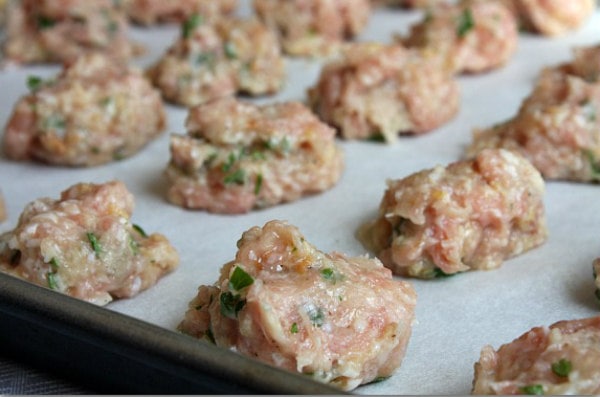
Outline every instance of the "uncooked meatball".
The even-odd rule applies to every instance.
[[[197,296],[190,302],[189,309],[179,327],[183,332],[287,370],[304,374],[318,381],[331,384],[345,390],[350,390],[362,384],[388,377],[400,366],[411,333],[416,297],[413,287],[407,282],[393,279],[391,273],[378,260],[365,257],[348,257],[340,253],[325,254],[306,241],[297,228],[282,221],[270,221],[263,227],[254,227],[244,233],[237,244],[238,250],[234,260],[222,266],[220,279],[212,286],[200,286]]]
[[[0,271],[16,276],[31,282],[91,303],[104,305],[116,298],[129,298],[154,285],[161,277],[175,269],[179,262],[178,253],[164,236],[156,233],[148,235],[143,229],[130,221],[135,199],[122,182],[113,181],[102,184],[79,183],[62,192],[59,199],[41,198],[28,204],[20,216],[19,221],[14,229],[0,235]]]
[[[518,255],[543,243],[548,238],[543,200],[544,182],[539,173],[526,159],[516,153],[504,150],[486,150],[470,161],[458,161],[445,167],[441,166],[421,171],[401,179],[388,181],[387,189],[380,204],[378,218],[360,227],[358,235],[361,241],[379,257],[395,274],[428,279],[471,270],[487,270],[499,267],[505,259]]]

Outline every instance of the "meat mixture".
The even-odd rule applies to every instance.
[[[165,99],[171,102],[189,107],[201,104],[213,99],[242,93],[250,95],[259,95],[272,94],[280,90],[285,80],[285,66],[276,35],[257,20],[221,19],[214,23],[206,23],[196,14],[183,23],[181,36],[159,61],[148,70],[148,74],[154,85],[160,89]]]
[[[148,235],[138,226],[130,222],[135,199],[122,182],[114,181],[102,184],[79,183],[62,192],[60,199],[42,198],[28,204],[21,215],[15,229],[0,235],[0,271],[19,277],[28,281],[95,304],[103,305],[115,299],[131,297],[155,284],[161,277],[178,266],[179,258],[177,252],[162,234]]]
[[[518,154],[504,150],[487,150],[481,152],[474,160],[455,162],[446,167],[439,166],[413,174],[403,179],[389,181],[380,205],[378,218],[360,227],[358,234],[360,240],[382,260],[395,274],[428,279],[470,270],[487,270],[499,267],[505,259],[520,254],[545,242],[547,234],[543,197],[544,193],[544,182],[539,173],[528,161]]]
[[[339,179],[344,168],[343,154],[335,141],[335,131],[320,121],[302,103],[290,102],[259,107],[230,98],[223,98],[191,109],[186,124],[189,135],[173,135],[171,139],[171,160],[166,171],[170,186],[168,192],[168,200],[183,207],[221,213],[243,213],[255,208],[261,208],[295,200],[306,194],[317,193],[331,188]]]
[[[548,327],[535,327],[512,342],[502,346],[496,351],[490,346],[485,346],[482,350],[479,362],[475,363],[475,375],[473,385],[473,394],[488,394],[509,395],[513,394],[578,395],[600,395],[600,316],[578,320],[560,321]]]
[[[596,0],[571,0],[567,1],[561,0],[508,0],[506,2],[517,16],[521,28],[548,36],[557,36],[578,28],[592,15],[596,7]]]
[[[166,115],[160,94],[144,77],[140,71],[99,54],[87,54],[68,64],[56,79],[43,80],[31,75],[27,82],[31,92],[18,101],[7,124],[3,139],[4,151],[9,158],[16,160],[34,160],[56,165],[77,166],[93,166],[129,157],[163,132],[166,122]]]
[[[81,55],[90,52],[107,54],[121,61],[127,61],[134,53],[134,47],[127,38],[128,23],[124,10],[112,0],[22,0],[9,2],[7,21],[7,37],[3,47],[4,57],[18,63],[38,63],[71,61]]]
[[[124,4],[128,17],[136,23],[144,25],[151,25],[159,23],[172,22],[177,22],[181,23],[193,15],[198,14],[207,19],[211,19],[230,14],[236,9],[238,0],[133,0],[125,0]]]
[[[271,221],[262,228],[254,227],[245,232],[237,244],[238,250],[234,260],[222,266],[220,279],[212,286],[200,286],[197,295],[189,304],[189,309],[179,327],[182,332],[204,339],[283,369],[307,375],[318,381],[331,384],[345,390],[350,390],[362,384],[388,377],[400,366],[411,332],[417,295],[409,283],[393,279],[391,272],[376,259],[370,259],[365,256],[352,258],[340,253],[325,254],[306,241],[297,228],[284,222]]]
[[[480,73],[501,67],[511,59],[516,50],[518,41],[518,26],[516,18],[504,2],[484,0],[464,0],[456,4],[446,3],[441,3],[429,9],[422,21],[412,26],[407,37],[400,39],[403,44],[408,47],[428,48],[446,58],[456,73]]]
[[[340,135],[347,139],[382,139],[387,142],[394,142],[397,138],[398,133],[409,133],[420,134],[430,131],[452,119],[460,108],[460,95],[458,85],[449,69],[444,66],[442,59],[427,51],[408,50],[398,45],[387,45],[375,43],[362,43],[350,46],[344,52],[344,56],[325,65],[315,86],[308,90],[309,102],[312,108],[321,119],[338,129]]]
[[[575,49],[574,61],[554,67],[545,68],[541,73],[533,91],[524,101],[514,118],[485,129],[475,131],[473,141],[467,151],[467,156],[472,156],[486,148],[505,148],[518,151],[530,160],[545,178],[586,182],[600,181],[600,45],[593,47],[583,47]]]
[[[266,24],[279,33],[280,41],[284,51],[289,55],[318,57],[331,55],[339,51],[343,44],[363,31],[368,22],[371,9],[370,0],[254,0],[253,5],[257,14]]]

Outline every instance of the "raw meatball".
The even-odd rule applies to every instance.
[[[455,162],[446,167],[439,166],[413,174],[403,179],[388,181],[388,187],[381,202],[377,219],[361,227],[358,234],[361,241],[379,257],[385,265],[398,275],[426,278],[432,278],[470,270],[487,270],[499,267],[505,259],[522,253],[543,243],[547,236],[546,222],[543,203],[544,183],[539,173],[529,162],[519,155],[505,150],[487,150],[480,153],[474,160]]]
[[[6,155],[13,160],[34,160],[57,165],[80,166],[91,166],[106,163],[133,155],[150,141],[162,133],[165,127],[166,115],[160,95],[138,70],[99,54],[88,54],[77,59],[74,63],[66,65],[62,73],[55,79],[43,81],[36,77],[30,77],[28,83],[31,93],[23,97],[16,105],[6,127],[3,144]]]
[[[488,71],[502,66],[508,62],[516,51],[518,40],[518,28],[516,18],[503,2],[484,0],[465,0],[456,4],[442,3],[430,9],[421,23],[412,26],[408,37],[401,39],[402,43],[409,47],[427,48],[447,58],[456,73],[478,73]]]
[[[335,141],[335,131],[320,121],[301,103],[290,102],[259,107],[230,98],[224,98],[191,109],[187,121],[188,136],[173,135],[171,139],[171,161],[166,172],[170,185],[168,192],[168,200],[183,207],[222,213],[243,213],[255,208],[261,208],[295,200],[306,194],[321,192],[332,187],[339,179],[343,170],[343,154]]]
[[[339,51],[343,43],[359,34],[367,25],[371,9],[369,0],[254,0],[253,5],[257,14],[266,24],[279,33],[281,44],[286,53],[293,56],[324,56],[333,54]]]
[[[211,19],[232,13],[237,6],[237,0],[125,0],[124,6],[130,19],[139,24],[145,25],[149,25],[166,22],[183,22],[194,14],[198,14],[207,19]]]
[[[593,272],[595,279],[595,284],[596,288],[595,293],[596,297],[600,302],[600,257],[593,262]]]
[[[548,327],[536,327],[510,343],[503,345],[496,351],[490,346],[485,346],[482,350],[479,362],[475,364],[475,375],[473,385],[473,394],[494,394],[507,395],[511,394],[580,395],[599,395],[600,388],[600,316],[591,318],[558,322]]]
[[[0,235],[0,271],[19,277],[31,282],[92,303],[103,305],[117,298],[131,297],[155,284],[159,278],[177,267],[179,260],[178,254],[163,235],[157,234],[148,235],[139,227],[130,222],[135,199],[122,182],[114,181],[102,184],[81,183],[73,186],[63,192],[58,200],[44,198],[33,201],[26,206],[15,229]]]
[[[337,128],[341,136],[348,139],[383,139],[388,142],[394,142],[397,138],[398,133],[425,133],[447,122],[455,116],[460,106],[460,97],[459,88],[450,71],[445,68],[441,59],[426,51],[408,50],[398,45],[391,46],[373,43],[354,44],[347,48],[342,58],[325,65],[315,86],[308,90],[309,101],[311,106],[321,119]]]
[[[531,161],[545,178],[585,182],[600,181],[600,46],[575,49],[575,58],[573,62],[550,68],[545,68],[541,73],[533,91],[524,101],[515,117],[486,129],[475,131],[473,141],[467,151],[467,156],[473,156],[484,148],[505,148],[518,151]]]
[[[126,61],[133,55],[134,47],[127,38],[128,23],[125,13],[113,0],[22,0],[9,2],[7,22],[7,36],[4,46],[4,54],[7,59],[21,63],[56,62],[71,61],[81,55],[90,52],[107,54],[121,61]]]
[[[213,286],[200,286],[197,296],[190,302],[189,309],[179,327],[181,331],[196,337],[208,339],[220,346],[226,347],[284,369],[305,374],[320,382],[329,383],[345,390],[351,390],[359,385],[390,376],[402,361],[411,332],[417,295],[408,282],[394,280],[389,270],[384,268],[378,260],[365,257],[350,258],[340,253],[325,254],[307,242],[296,227],[280,221],[271,221],[262,228],[255,227],[245,232],[237,244],[238,251],[234,260],[222,266],[220,280]]]
[[[517,17],[522,28],[543,34],[549,36],[557,36],[580,27],[593,13],[596,7],[596,0],[508,0],[507,3]]]
[[[162,92],[164,98],[171,102],[189,107],[201,104],[213,99],[233,95],[239,92],[251,95],[273,94],[281,88],[285,79],[285,65],[276,36],[257,20],[222,19],[212,24],[203,23],[198,15],[194,15],[182,25],[182,35],[161,59],[148,70],[149,77]]]

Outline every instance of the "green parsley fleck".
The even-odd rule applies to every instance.
[[[236,291],[240,291],[245,288],[253,284],[254,280],[245,270],[238,266],[236,266],[230,278],[229,283],[229,288]]]
[[[194,30],[198,27],[203,24],[203,19],[201,15],[197,14],[192,14],[188,19],[183,22],[182,27],[182,34],[183,38],[189,38]]]
[[[59,267],[59,262],[54,256],[49,262],[50,265],[53,272],[55,273],[58,271]]]
[[[294,334],[298,333],[299,329],[298,330],[298,326],[296,322],[295,322],[291,325],[290,330],[290,331],[293,335]]]
[[[223,182],[226,184],[235,184],[242,185],[245,183],[246,175],[245,171],[243,169],[239,169],[225,176]]]
[[[102,251],[101,245],[96,235],[92,232],[87,232],[86,235],[91,246],[97,258],[99,258],[100,255]]]
[[[437,267],[435,267],[425,271],[422,276],[423,278],[427,279],[446,278],[454,276],[459,273],[446,273],[441,269]]]
[[[385,136],[381,133],[374,133],[370,135],[366,140],[370,142],[381,143],[385,143],[386,141]]]
[[[216,58],[214,53],[210,52],[202,52],[197,55],[195,59],[196,65],[200,66],[201,65],[205,65],[209,67],[213,67],[215,63]]]
[[[129,247],[131,251],[134,256],[138,254],[139,252],[139,245],[132,235],[130,233],[129,240]]]
[[[27,81],[27,86],[30,91],[35,91],[39,89],[44,83],[43,79],[37,76],[28,76]]]
[[[590,165],[592,174],[592,178],[595,180],[600,180],[600,161],[597,160],[592,150],[584,150],[583,153],[587,158]]]
[[[330,268],[325,268],[321,270],[321,274],[325,280],[331,280],[334,276],[334,270]]]
[[[256,180],[254,189],[254,193],[256,196],[260,193],[262,186],[263,180],[263,176],[260,172],[258,175],[257,173]]]
[[[265,160],[266,158],[266,156],[264,152],[259,151],[255,151],[253,152],[252,152],[250,156],[251,156],[252,160],[258,161]]]
[[[55,290],[59,289],[58,284],[56,277],[56,273],[52,272],[48,272],[46,276],[47,278],[48,287],[51,289]]]
[[[235,153],[233,152],[231,152],[228,157],[226,162],[222,164],[222,166],[221,168],[223,172],[228,172],[233,166],[237,160],[237,157]]]
[[[530,385],[524,386],[518,389],[523,393],[529,395],[543,395],[544,393],[544,389],[542,385],[538,384],[533,384],[535,385]]]
[[[44,129],[48,129],[63,130],[66,128],[66,121],[61,115],[55,114],[49,116],[44,120],[43,125]]]
[[[132,228],[139,234],[143,237],[146,238],[148,237],[147,233],[145,232],[143,228],[136,224],[132,224]]]
[[[224,43],[223,48],[225,54],[228,59],[237,59],[238,56],[236,47],[235,46],[232,42],[228,41]]]
[[[107,96],[100,100],[99,105],[104,108],[108,108],[114,106],[114,100],[111,96]]]
[[[230,292],[225,292],[220,295],[220,311],[223,316],[233,319],[237,318],[238,313],[242,310],[246,303],[246,301],[241,298],[239,294],[235,294],[235,295]]]
[[[307,313],[313,325],[313,326],[320,327],[324,324],[325,319],[325,315],[322,308],[318,307],[320,308],[311,308]]]
[[[112,156],[115,161],[119,161],[125,159],[127,156],[126,148],[124,147],[119,147],[114,150]]]
[[[551,368],[553,373],[560,377],[567,377],[571,371],[572,369],[572,365],[571,361],[564,359],[560,359],[559,361],[552,363]]]
[[[51,28],[55,25],[56,22],[52,19],[48,17],[42,15],[38,15],[37,20],[37,25],[40,30],[43,30]]]
[[[265,142],[265,147],[270,150],[277,151],[283,154],[288,154],[292,147],[290,140],[285,136],[280,139],[272,138]]]
[[[390,378],[390,376],[381,376],[377,377],[372,381],[369,383],[377,383],[382,382]]]
[[[463,38],[467,33],[473,29],[475,25],[472,12],[470,8],[465,8],[461,14],[458,19],[457,24],[456,32],[459,38]]]

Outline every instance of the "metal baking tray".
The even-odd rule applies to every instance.
[[[312,381],[306,377],[271,367],[215,346],[143,321],[59,294],[4,274],[0,274],[0,340],[0,351],[25,362],[79,382],[96,392],[108,393],[175,394],[267,394],[340,394],[340,390]]]

